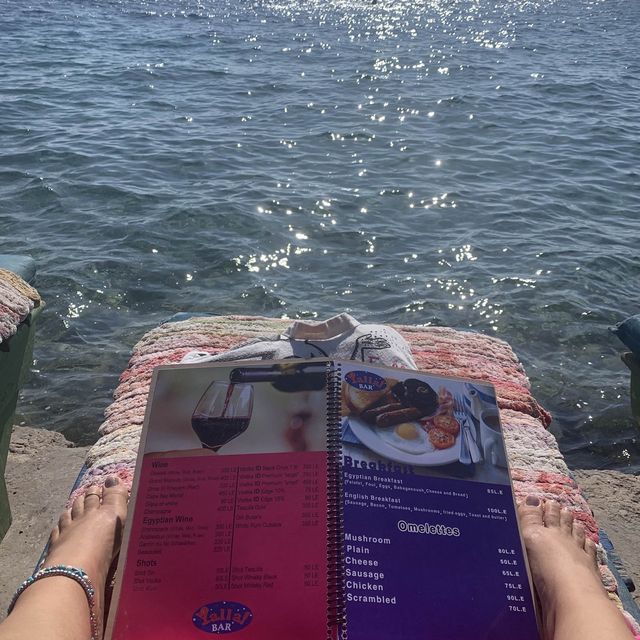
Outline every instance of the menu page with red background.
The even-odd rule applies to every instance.
[[[106,636],[115,640],[171,638],[204,638],[203,633],[218,635],[241,631],[245,640],[290,640],[327,638],[327,439],[326,362],[310,363],[298,362],[288,367],[263,363],[238,367],[206,365],[163,367],[156,370],[142,439],[130,514]]]

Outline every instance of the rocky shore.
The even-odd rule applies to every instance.
[[[8,602],[17,585],[31,573],[86,456],[87,448],[75,447],[60,434],[42,429],[15,426],[11,442],[6,474],[8,488],[12,505],[13,525],[0,545],[0,620],[4,615]],[[623,562],[627,573],[640,588],[640,557],[637,553],[639,538],[637,527],[640,523],[640,478],[615,471],[574,470],[575,476],[587,495],[600,525],[606,530]],[[636,601],[640,603],[640,597],[635,593]]]

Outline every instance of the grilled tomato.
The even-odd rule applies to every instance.
[[[455,436],[437,427],[434,427],[429,431],[428,436],[431,443],[436,449],[445,449],[449,448],[454,445],[455,441]]]
[[[450,434],[455,437],[459,434],[460,430],[460,425],[456,418],[450,414],[444,413],[436,416],[433,420],[434,427],[438,428]]]

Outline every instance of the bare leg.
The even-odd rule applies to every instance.
[[[90,487],[86,492],[99,494],[79,497],[70,509],[62,514],[58,524],[51,534],[50,549],[44,566],[65,565],[83,569],[88,575],[96,591],[97,615],[100,625],[103,617],[105,583],[112,560],[119,549],[123,524],[127,508],[127,489],[115,478],[108,478],[100,495],[100,487]],[[0,640],[23,640],[27,638],[45,638],[49,640],[87,640],[90,636],[89,609],[85,594],[81,586],[71,579],[63,576],[56,576],[42,579],[28,587],[19,598],[12,612],[0,625]]]
[[[537,497],[529,496],[517,508],[534,584],[541,604],[544,640],[623,640],[634,638],[623,617],[604,589],[597,566],[595,542],[586,537],[583,525],[574,520],[572,513],[554,501],[541,502]]]

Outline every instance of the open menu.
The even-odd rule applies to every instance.
[[[105,637],[115,639],[195,638],[231,634],[250,640],[389,640],[485,638],[489,640],[539,640],[532,588],[519,532],[495,392],[492,385],[361,363],[295,359],[275,362],[212,363],[158,367],[154,373],[141,441],[130,508]]]

